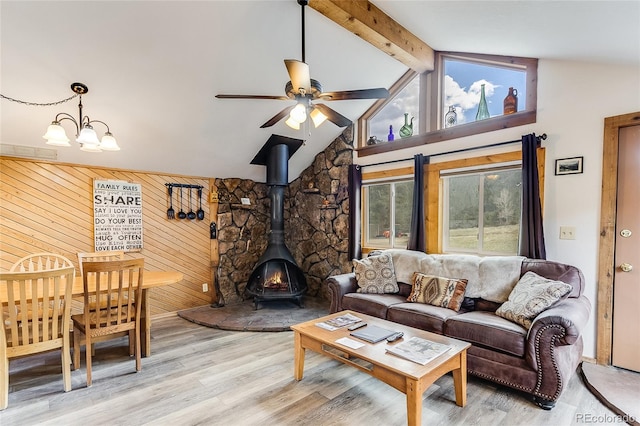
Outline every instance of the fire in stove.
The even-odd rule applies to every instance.
[[[279,272],[274,273],[266,278],[264,284],[265,289],[280,291],[288,291],[289,289],[288,281],[283,280],[283,276],[282,272],[278,271]]]

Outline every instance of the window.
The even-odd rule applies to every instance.
[[[497,65],[493,62],[485,63],[453,56],[442,55],[443,80],[441,98],[443,102],[439,128],[451,127],[480,120],[478,116],[482,90],[484,86],[486,104],[488,108],[489,118],[505,115],[505,98],[511,93],[514,97],[515,103],[510,105],[517,111],[525,110],[526,88],[526,67]],[[453,120],[446,122],[451,106],[454,111]]]
[[[489,55],[467,54],[448,52],[435,52],[435,72],[420,74],[408,70],[390,89],[391,97],[378,101],[358,119],[358,155],[363,156],[483,133],[532,123],[536,122],[537,76],[537,59]],[[515,89],[513,93],[517,95],[517,107],[514,113],[505,114],[504,101],[511,88]],[[483,83],[485,91],[485,99],[490,118],[476,120]],[[401,138],[399,132],[405,121],[405,112],[409,118],[414,117],[412,136]],[[457,118],[453,126],[447,126],[444,119],[452,106]],[[390,125],[394,127],[394,143],[386,143]],[[371,136],[375,136],[379,142],[373,145],[366,142]]]
[[[370,248],[406,248],[408,240],[410,227],[413,195],[413,179],[388,182],[369,183],[363,185],[364,229],[364,246]]]
[[[388,137],[390,130],[390,125],[395,138],[401,139],[399,132],[405,121],[404,114],[406,113],[415,132],[418,133],[419,119],[419,108],[420,76],[416,74],[409,82],[392,100],[384,105],[369,121],[369,129],[367,136],[374,136],[380,141],[388,141]]]
[[[443,251],[482,254],[501,254],[510,255],[517,254],[519,237],[521,204],[521,168],[517,167],[500,170],[491,170],[475,171],[442,176],[443,189],[442,204],[442,217]]]
[[[428,253],[473,253],[481,255],[497,255],[516,254],[518,250],[521,212],[521,168],[522,154],[520,150],[448,161],[433,162],[425,166],[425,197],[426,245]],[[392,169],[379,169],[363,174],[362,201],[362,222],[363,252],[385,248],[405,248],[409,237],[413,192],[413,167],[406,165]],[[545,165],[545,149],[541,147],[537,149],[538,169],[543,172]],[[544,173],[539,172],[540,201],[544,205]]]

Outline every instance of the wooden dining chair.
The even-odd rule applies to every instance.
[[[83,276],[83,263],[91,261],[92,262],[104,261],[125,260],[125,252],[117,250],[108,250],[110,251],[88,252],[78,252],[77,256],[79,267],[79,275]],[[129,339],[129,346],[130,354],[134,355],[133,339]],[[91,309],[95,309],[95,298],[91,296],[89,301]],[[79,359],[80,358],[74,357],[74,361],[73,367],[74,371],[78,367],[78,363],[74,362]],[[77,306],[71,309],[75,314],[78,310]],[[95,349],[93,345],[91,346],[92,354],[95,355]],[[129,334],[124,332],[120,334],[123,336]],[[104,298],[103,303],[104,305]]]
[[[142,286],[144,259],[134,259],[111,261],[83,262],[84,306],[84,313],[72,316],[73,326],[74,354],[73,358],[74,368],[78,368],[80,364],[80,347],[85,344],[85,350],[87,381],[87,387],[92,385],[92,344],[122,336],[122,332],[127,332],[131,348],[133,342],[136,364],[136,371],[141,371],[141,343],[140,339]],[[90,296],[95,296],[95,304],[90,303]]]
[[[39,253],[30,254],[20,259],[14,263],[9,272],[21,272],[45,270],[57,269],[70,266],[74,264],[66,257],[56,253],[43,252]]]
[[[36,271],[10,272],[0,272],[0,289],[6,296],[7,306],[2,311],[2,324],[0,332],[0,370],[2,374],[0,385],[0,410],[8,406],[9,359],[61,348],[61,357],[64,388],[65,393],[71,389],[71,378],[70,331],[71,315],[70,304],[75,273],[73,265],[62,268]]]
[[[83,273],[83,262],[90,262],[103,261],[124,260],[124,251],[115,251],[111,251],[93,252],[78,252],[77,257],[79,265],[79,273],[81,277]]]

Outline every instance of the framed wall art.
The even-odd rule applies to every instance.
[[[559,175],[578,174],[583,173],[583,157],[577,157],[558,159],[555,162],[555,175]]]

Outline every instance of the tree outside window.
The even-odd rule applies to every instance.
[[[406,248],[410,230],[413,195],[413,180],[394,182],[365,184],[363,187],[365,211],[365,246],[371,248]]]
[[[443,240],[445,252],[458,252],[482,254],[517,254],[521,207],[521,169],[516,169],[477,172],[443,177],[444,200],[443,207]]]

